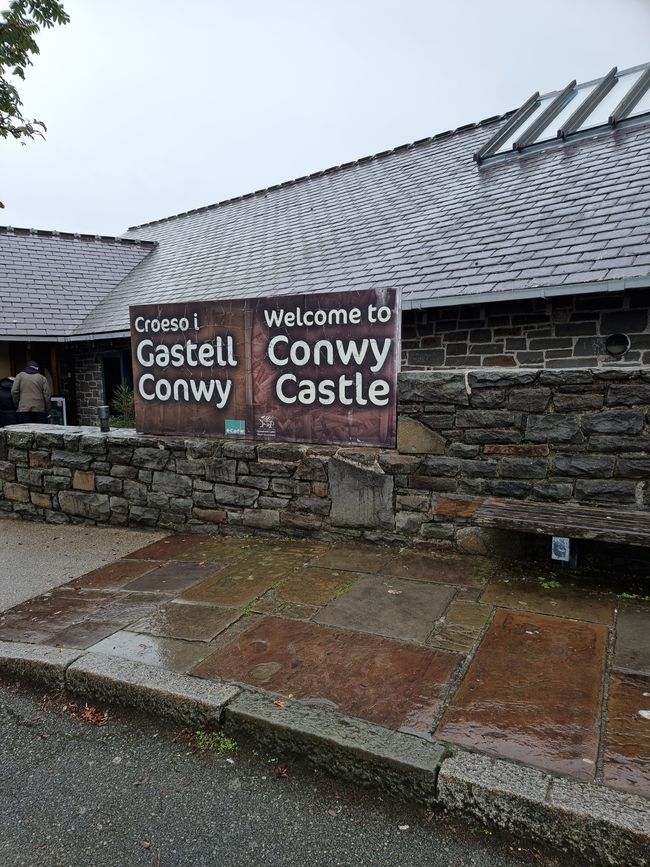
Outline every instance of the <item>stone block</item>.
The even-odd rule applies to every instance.
[[[537,415],[531,414],[528,418],[525,436],[526,440],[534,442],[555,443],[567,443],[576,444],[581,443],[584,439],[578,419],[573,416],[560,414]]]
[[[217,457],[205,460],[205,478],[210,481],[231,484],[236,483],[237,471],[237,460],[233,458],[221,458]]]
[[[109,520],[110,512],[109,496],[104,494],[94,493],[89,493],[78,491],[61,491],[58,495],[58,500],[60,509],[67,514],[104,522]]]
[[[11,481],[15,480],[16,475],[15,466],[11,461],[0,461],[0,479],[3,479],[7,481]]]
[[[50,458],[50,452],[45,450],[31,450],[29,453],[29,466],[33,468],[49,468],[51,463]]]
[[[548,469],[548,464],[547,460],[542,458],[508,457],[504,457],[500,462],[499,468],[501,477],[509,479],[541,479],[546,477]]]
[[[516,499],[525,499],[530,492],[531,488],[530,484],[522,481],[516,481],[502,480],[498,481],[488,480],[485,484],[485,489],[486,493],[492,496]]]
[[[536,388],[529,388],[515,389],[511,391],[508,397],[508,407],[512,410],[519,410],[525,412],[544,412],[549,404],[552,389],[538,385]]]
[[[25,449],[10,447],[7,450],[7,459],[16,466],[22,466],[27,467],[29,464],[29,452]]]
[[[36,469],[29,469],[22,467],[17,467],[16,472],[16,478],[18,482],[25,484],[33,488],[41,488],[43,483],[44,471]]]
[[[222,524],[226,522],[228,517],[227,512],[220,510],[199,508],[195,507],[192,512],[193,516],[198,520],[205,523],[218,524]]]
[[[632,384],[612,384],[609,388],[607,395],[607,404],[611,406],[640,405],[650,406],[650,383],[639,382]]]
[[[53,475],[44,477],[43,484],[44,492],[53,493],[71,488],[72,482],[71,477]]]
[[[202,459],[197,460],[180,457],[174,458],[174,466],[171,465],[171,460],[167,467],[168,471],[172,469],[176,472],[185,475],[196,477],[204,477],[206,470],[206,462]]]
[[[279,525],[279,511],[266,509],[244,509],[243,516],[243,522],[244,526],[260,529],[276,529]]]
[[[496,461],[478,460],[460,460],[460,473],[462,477],[479,478],[495,478],[498,476],[499,465]]]
[[[61,467],[72,469],[88,470],[93,459],[93,455],[77,452],[72,452],[65,450],[54,450],[52,453],[52,464]]]
[[[133,480],[137,478],[138,472],[137,468],[129,465],[113,465],[110,471],[110,475],[122,479],[128,479]]]
[[[412,402],[417,403],[440,403],[455,404],[459,406],[467,406],[469,402],[468,391],[466,387],[464,374],[460,372],[438,371],[430,371],[428,372],[406,372],[398,374],[398,398],[400,403]]]
[[[241,475],[237,477],[237,484],[247,487],[255,488],[261,491],[269,490],[270,482],[270,478],[267,476],[257,476]]]
[[[110,496],[109,501],[111,512],[121,515],[128,515],[129,507],[129,501],[123,497],[115,496]]]
[[[257,453],[258,461],[278,461],[282,463],[298,463],[302,461],[307,451],[308,446],[288,443],[263,443],[257,447]]]
[[[616,410],[585,414],[582,418],[582,426],[584,431],[588,433],[609,434],[637,434],[643,430],[644,420],[642,411]]]
[[[192,491],[192,481],[191,477],[172,472],[154,471],[152,485],[153,490],[170,494],[179,497],[185,497],[191,495]]]
[[[314,456],[306,456],[300,462],[294,474],[294,478],[299,480],[314,481],[327,481],[327,461],[321,458]]]
[[[459,410],[456,415],[455,426],[461,428],[494,428],[519,427],[522,422],[522,414],[518,412],[514,412],[506,410],[472,410]]]
[[[26,485],[10,482],[5,482],[3,491],[5,499],[16,502],[23,502],[25,503],[30,501],[30,494],[29,489]]]
[[[270,490],[275,493],[293,495],[308,495],[310,491],[310,486],[309,482],[296,481],[292,479],[282,478],[271,478]]]
[[[250,488],[240,487],[235,485],[215,484],[213,489],[216,503],[219,505],[245,507],[252,506],[256,501],[259,495],[259,491]]]
[[[35,435],[34,431],[26,430],[8,430],[6,433],[8,446],[23,449],[28,449],[32,447]]]
[[[90,492],[95,490],[95,473],[91,471],[75,470],[72,485],[73,489]]]
[[[136,505],[131,505],[129,509],[129,523],[147,526],[156,526],[158,522],[160,514],[158,509]]]
[[[559,483],[544,482],[534,484],[532,491],[534,498],[549,501],[565,501],[571,499],[573,492],[573,485],[570,483]]]
[[[259,509],[264,509],[281,510],[287,508],[289,501],[289,497],[275,497],[260,495],[256,505],[257,505]]]
[[[329,500],[312,496],[301,496],[295,498],[289,505],[289,510],[309,512],[323,516],[327,516],[330,512],[331,504]]]
[[[214,493],[211,491],[194,491],[192,498],[194,505],[195,505],[201,508],[214,508],[215,504]]]
[[[620,456],[617,463],[615,475],[618,477],[650,480],[650,457],[626,457]]]
[[[397,450],[402,454],[434,454],[439,455],[444,454],[446,442],[444,438],[417,420],[405,415],[400,415],[398,419],[397,438]]]
[[[456,544],[459,551],[465,554],[484,555],[488,552],[484,537],[480,528],[476,527],[462,527],[456,531]]]
[[[330,519],[333,526],[350,527],[386,528],[390,529],[394,528],[393,494],[394,477],[383,472],[378,465],[371,467],[365,467],[334,457],[329,463],[329,475],[332,506]]]
[[[135,449],[133,453],[132,463],[135,467],[153,470],[163,470],[166,466],[170,458],[170,454],[166,449],[162,448],[141,447]]]
[[[105,455],[107,451],[107,444],[106,437],[100,434],[96,435],[81,435],[79,446],[80,451],[90,454],[97,455]]]
[[[594,393],[578,393],[564,394],[555,394],[553,398],[553,405],[557,412],[580,412],[590,410],[598,410],[603,406],[604,398],[604,394]]]
[[[134,481],[130,479],[125,479],[123,483],[123,495],[132,505],[144,505],[146,502],[147,494],[148,490],[146,485],[140,482]]]
[[[600,480],[585,480],[579,479],[576,484],[575,495],[578,500],[603,502],[607,504],[626,503],[630,504],[635,502],[635,494],[636,486],[634,482],[630,481]]]
[[[211,458],[220,453],[223,444],[218,440],[198,439],[196,440],[185,440],[185,446],[187,458],[191,460],[198,460],[206,458]]]
[[[395,516],[395,529],[400,532],[413,533],[417,533],[421,525],[427,522],[428,517],[425,513],[418,511],[407,511],[399,510]]]
[[[457,482],[455,477],[443,477],[423,475],[413,475],[408,477],[408,487],[417,490],[425,490],[439,492],[452,493],[457,490]]]
[[[520,442],[522,438],[522,434],[520,430],[516,429],[466,429],[464,433],[464,441],[469,444],[515,444]]]
[[[506,398],[508,394],[508,390],[501,388],[480,388],[470,394],[470,404],[472,408],[480,409],[481,408],[495,409],[504,407],[506,402]],[[521,407],[512,407],[516,409]]]
[[[95,475],[95,485],[97,492],[109,494],[122,494],[123,484],[121,480],[107,475]]]
[[[539,378],[539,371],[527,370],[516,370],[510,371],[495,369],[481,370],[472,371],[468,376],[468,382],[471,389],[480,388],[501,388],[513,386],[523,386],[532,384]]]
[[[539,444],[534,445],[526,444],[486,444],[483,450],[484,455],[497,456],[530,457],[543,457],[548,456],[549,452],[548,446]]]
[[[133,456],[133,449],[120,445],[114,445],[110,444],[108,448],[108,458],[109,462],[114,463],[128,465],[131,463]]]
[[[243,442],[223,442],[222,453],[224,457],[245,460],[256,458],[256,447],[255,445]]]
[[[32,491],[30,495],[31,501],[36,507],[41,508],[50,509],[52,504],[50,495],[42,493]]]
[[[421,473],[436,476],[452,477],[457,475],[461,466],[461,460],[457,458],[437,457],[427,457],[422,461],[421,468]]]
[[[48,450],[52,448],[62,448],[64,444],[64,440],[63,433],[59,433],[39,431],[35,433],[33,444],[34,448]]]
[[[557,474],[579,477],[591,477],[600,478],[612,476],[615,460],[613,456],[601,455],[602,456],[588,455],[557,455],[554,460],[555,468]]]

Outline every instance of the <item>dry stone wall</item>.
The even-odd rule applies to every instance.
[[[400,418],[397,450],[144,436],[129,431],[102,433],[91,427],[18,426],[0,431],[0,510],[20,517],[58,523],[88,523],[158,527],[181,531],[268,533],[329,538],[361,538],[382,542],[450,547],[479,553],[485,550],[482,534],[471,523],[471,503],[488,496],[554,502],[574,502],[650,512],[650,368],[609,370],[496,370],[411,372],[400,375]]]

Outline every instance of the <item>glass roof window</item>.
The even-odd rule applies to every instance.
[[[505,156],[515,151],[520,152],[533,145],[560,139],[568,140],[575,134],[603,127],[614,127],[628,119],[650,113],[650,63],[619,72],[615,66],[603,78],[577,85],[573,80],[562,90],[541,96],[537,91],[524,104],[473,157],[479,164],[490,157]]]

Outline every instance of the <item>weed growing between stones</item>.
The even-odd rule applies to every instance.
[[[195,733],[195,739],[196,745],[199,749],[216,753],[220,755],[237,751],[238,745],[235,740],[226,736],[222,732],[216,731],[197,730]]]

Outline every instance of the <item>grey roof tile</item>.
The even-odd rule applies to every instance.
[[[0,228],[0,336],[70,336],[92,310],[153,248],[151,244],[133,244],[120,239],[65,236],[49,232],[32,233],[28,231]]]

